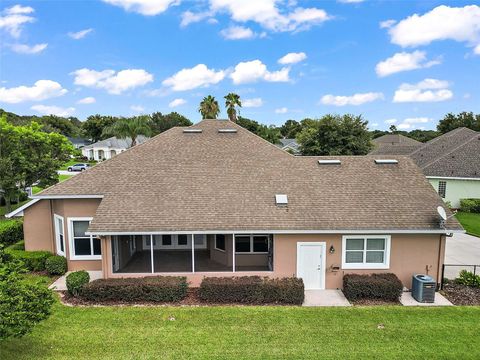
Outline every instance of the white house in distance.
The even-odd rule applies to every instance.
[[[109,159],[131,147],[131,138],[120,139],[115,137],[112,137],[107,139],[88,145],[82,148],[82,154],[90,160],[100,161]],[[145,136],[139,135],[136,140],[138,145],[149,139]]]

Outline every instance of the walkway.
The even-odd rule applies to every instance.
[[[341,290],[305,290],[305,299],[303,305],[304,306],[352,306],[349,302],[345,297]]]
[[[67,290],[66,283],[66,279],[67,275],[72,272],[67,272],[66,274],[62,276],[50,285],[49,288],[56,291],[65,291]],[[100,279],[104,276],[103,275],[102,271],[88,271],[88,272],[90,276],[90,281]]]

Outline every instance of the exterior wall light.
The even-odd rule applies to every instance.
[[[335,249],[333,245],[331,245],[329,249],[329,253],[332,254],[336,253],[335,252]]]

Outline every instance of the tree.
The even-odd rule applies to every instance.
[[[440,135],[440,133],[434,130],[423,130],[417,129],[409,132],[405,135],[407,136],[418,141],[422,142],[426,142],[431,140]]]
[[[108,136],[114,136],[121,139],[126,138],[131,138],[131,148],[137,144],[137,139],[139,135],[150,136],[152,132],[150,125],[150,118],[147,114],[130,118],[121,118],[118,120],[111,126],[105,129],[104,130],[103,135]]]
[[[287,120],[280,128],[281,135],[285,138],[295,138],[297,134],[301,131],[302,127],[301,123],[295,120]]]
[[[209,95],[206,97],[204,97],[200,104],[198,111],[202,114],[202,119],[216,119],[218,115],[220,112],[219,104],[218,103],[213,96]]]
[[[57,170],[68,160],[70,155],[73,151],[73,147],[66,137],[57,133],[46,133],[42,131],[42,126],[34,122],[27,126],[15,126],[7,122],[4,116],[0,119],[0,188],[5,199],[7,212],[11,210],[11,200],[17,197],[20,191],[38,182],[39,186],[43,187],[52,185],[58,182],[58,177]]]
[[[256,121],[246,118],[240,116],[237,121],[238,125],[239,125],[248,130],[268,141],[275,144],[277,143],[281,137],[280,129],[275,127],[274,125],[268,126],[260,124]]]
[[[398,132],[398,130],[396,126],[392,124],[389,129],[389,131],[393,134],[399,133]]]
[[[51,290],[40,284],[29,283],[22,279],[20,274],[25,271],[20,262],[15,260],[0,247],[0,341],[12,337],[20,337],[30,332],[35,325],[49,316],[54,300]]]
[[[440,120],[437,126],[438,131],[443,134],[455,129],[459,127],[466,127],[476,131],[480,131],[480,114],[473,114],[473,112],[462,112],[458,114],[447,113],[442,120]]]
[[[103,134],[105,129],[112,126],[118,119],[118,118],[110,116],[104,116],[97,114],[96,115],[92,115],[88,117],[86,121],[82,123],[82,128],[83,134],[94,142],[97,142],[106,138]]]
[[[184,116],[176,112],[172,112],[168,114],[164,115],[160,112],[156,112],[151,115],[151,122],[152,134],[156,135],[169,129],[176,126],[191,126],[192,122]]]
[[[303,155],[366,155],[373,147],[371,140],[371,135],[367,128],[368,122],[364,120],[361,116],[347,115],[326,115],[319,119],[309,123],[309,126],[303,128],[301,132],[296,136],[300,146],[300,150]]]
[[[224,97],[225,101],[225,105],[227,110],[227,114],[229,118],[230,121],[235,122],[237,121],[237,113],[236,106],[241,107],[242,107],[240,99],[240,96],[234,93],[229,93]]]

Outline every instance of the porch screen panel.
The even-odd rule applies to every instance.
[[[192,272],[192,251],[191,247],[192,241],[192,234],[161,234],[159,235],[153,235],[153,265],[154,273],[179,273]]]
[[[195,246],[194,250],[195,262],[195,272],[233,272],[233,249],[232,234],[195,234]]]
[[[122,236],[112,236],[112,264],[114,273],[151,273],[150,236],[128,235]]]

